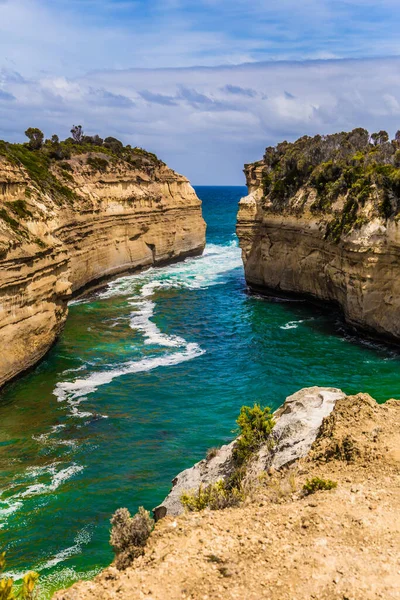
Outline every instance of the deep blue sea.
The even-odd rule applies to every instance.
[[[231,187],[197,187],[208,226],[205,255],[181,263],[119,278],[100,290],[73,302],[64,332],[44,361],[33,371],[6,388],[0,396],[0,468],[1,472],[0,525],[1,545],[7,550],[8,570],[17,575],[31,568],[41,572],[41,598],[48,598],[51,591],[84,576],[89,578],[113,559],[108,543],[110,515],[122,505],[135,512],[140,504],[151,510],[169,491],[171,480],[177,473],[203,457],[208,448],[230,441],[240,406],[257,402],[277,408],[291,392],[310,385],[339,386],[348,393],[369,392],[380,401],[400,395],[400,358],[393,350],[348,336],[337,316],[304,302],[269,300],[247,294],[235,231],[237,205],[247,188]]]

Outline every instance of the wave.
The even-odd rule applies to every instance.
[[[92,535],[88,526],[80,530],[74,540],[74,545],[66,548],[57,553],[51,558],[46,560],[43,564],[38,567],[38,571],[51,568],[59,563],[64,561],[74,555],[78,554],[82,552],[82,545],[86,545],[90,542]]]
[[[83,470],[83,465],[73,464],[72,465],[57,472],[55,465],[51,465],[45,468],[42,472],[52,475],[51,480],[49,484],[37,483],[30,486],[23,492],[16,495],[15,498],[23,498],[45,494],[56,491],[59,487],[77,473]]]
[[[58,462],[40,467],[28,467],[24,473],[21,480],[15,481],[0,492],[0,519],[1,517],[0,529],[6,527],[7,523],[7,518],[20,510],[23,506],[25,500],[35,496],[47,495],[54,492],[77,473],[83,470],[84,467],[75,463],[58,471],[57,468],[61,463]],[[21,488],[21,486],[27,486],[25,490],[17,493],[7,498],[1,497],[5,494],[8,494],[17,488]],[[37,480],[50,475],[51,478],[49,483],[44,483]],[[35,480],[35,483],[29,483]]]
[[[125,362],[115,367],[108,366],[102,370],[74,380],[59,382],[53,392],[59,402],[67,401],[71,407],[71,416],[83,418],[92,415],[77,409],[74,401],[96,391],[99,386],[109,384],[115,379],[124,375],[148,371],[161,367],[173,366],[200,356],[205,352],[197,343],[188,341],[179,336],[162,332],[154,322],[155,302],[151,299],[157,291],[168,289],[199,289],[214,285],[223,284],[230,272],[241,266],[241,252],[235,239],[227,246],[209,244],[201,256],[187,259],[179,263],[163,267],[153,267],[141,273],[121,277],[109,283],[105,290],[97,292],[96,298],[104,300],[116,296],[128,296],[129,305],[135,309],[130,316],[130,327],[143,335],[144,344],[170,348],[172,352],[161,355],[145,357],[136,361]]]
[[[67,586],[80,579],[92,579],[101,569],[92,570],[86,573],[78,573],[72,568],[67,567],[63,569],[40,577],[40,585],[37,591],[37,596],[38,600],[49,597],[49,592],[54,592],[54,589],[60,589]],[[50,558],[39,564],[32,569],[36,572],[40,572],[51,568],[73,556],[82,553],[82,546],[88,544],[91,540],[93,527],[87,526],[80,530],[75,537],[73,545],[60,551]],[[22,580],[26,572],[13,572],[11,571],[4,574],[5,577],[11,577],[14,581],[18,582]],[[65,581],[65,585],[60,584]],[[61,585],[54,585],[58,583]]]
[[[0,517],[2,522],[0,524],[0,529],[6,527],[6,519],[11,515],[19,510],[24,504],[20,501],[13,501],[12,499],[4,500],[0,500]]]
[[[227,246],[208,244],[202,256],[186,259],[182,262],[162,267],[152,267],[140,273],[122,277],[109,283],[105,289],[97,293],[97,299],[106,299],[115,296],[123,296],[136,294],[140,288],[142,297],[150,297],[156,290],[173,288],[194,289],[199,289],[226,282],[225,276],[235,269],[242,266],[241,251],[235,239]]]
[[[300,320],[296,321],[291,321],[284,325],[285,326],[280,326],[280,329],[285,330],[295,329],[299,327],[297,326],[305,321],[303,320]]]
[[[94,392],[101,386],[110,383],[115,379],[125,375],[148,371],[161,367],[174,366],[202,355],[205,352],[195,343],[188,343],[184,351],[149,357],[136,361],[128,362],[119,366],[117,368],[93,373],[82,379],[77,379],[71,382],[59,382],[53,392],[59,402],[71,399],[76,399]]]
[[[132,329],[138,330],[142,332],[146,344],[151,344],[169,347],[181,347],[186,345],[186,340],[179,336],[163,334],[159,329],[155,323],[150,320],[154,314],[155,303],[150,301],[134,301],[129,304],[138,308],[139,310],[131,315],[130,325]]]

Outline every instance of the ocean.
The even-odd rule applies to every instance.
[[[234,436],[235,420],[242,405],[258,402],[276,409],[288,395],[301,388],[316,385],[341,387],[347,393],[367,392],[380,401],[400,395],[400,356],[395,350],[349,335],[339,315],[299,300],[267,299],[247,292],[235,229],[238,200],[247,192],[243,187],[196,187],[203,204],[203,214],[208,226],[205,254],[179,263],[122,277],[71,303],[67,324],[59,340],[38,367],[5,388],[0,395],[0,544],[7,552],[7,571],[16,577],[30,569],[40,571],[40,598],[48,598],[53,591],[83,577],[91,577],[114,558],[109,543],[109,519],[116,509],[125,505],[133,514],[140,505],[152,510],[168,492],[174,475],[204,457],[208,448],[226,443]]]

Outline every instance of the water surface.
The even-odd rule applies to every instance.
[[[257,401],[277,408],[288,394],[309,385],[337,386],[349,393],[367,391],[380,401],[400,395],[400,359],[394,352],[371,343],[361,343],[345,334],[336,316],[303,302],[270,301],[246,294],[239,248],[234,234],[237,202],[247,189],[234,187],[216,188],[198,187],[197,192],[203,202],[204,216],[208,224],[207,247],[204,255],[174,265],[120,278],[85,298],[72,303],[64,332],[45,360],[33,371],[6,388],[0,396],[0,468],[1,472],[0,527],[1,544],[7,551],[9,571],[17,574],[33,568],[41,573],[43,599],[55,588],[67,585],[80,576],[91,576],[113,559],[108,544],[110,515],[120,506],[127,506],[133,513],[141,504],[150,509],[158,504],[169,490],[172,477],[204,456],[207,448],[230,441],[240,405]]]

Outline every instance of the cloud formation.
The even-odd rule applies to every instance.
[[[113,135],[132,145],[139,145],[157,153],[172,167],[188,176],[197,184],[243,184],[242,170],[243,164],[260,158],[266,146],[285,139],[292,140],[304,134],[329,133],[361,126],[373,131],[387,129],[392,135],[400,126],[400,58],[385,59],[258,63],[244,65],[207,68],[107,70],[73,78],[46,76],[28,79],[11,70],[3,70],[0,74],[0,137],[22,141],[24,130],[29,126],[39,126],[49,136],[54,133],[67,136],[72,123],[82,123],[88,134]]]
[[[94,69],[156,68],[185,67],[197,65],[212,66],[269,60],[300,60],[394,55],[400,53],[398,30],[400,7],[398,0],[308,0],[281,0],[277,2],[260,0],[146,0],[0,0],[0,64],[27,77],[49,74],[73,77]]]

